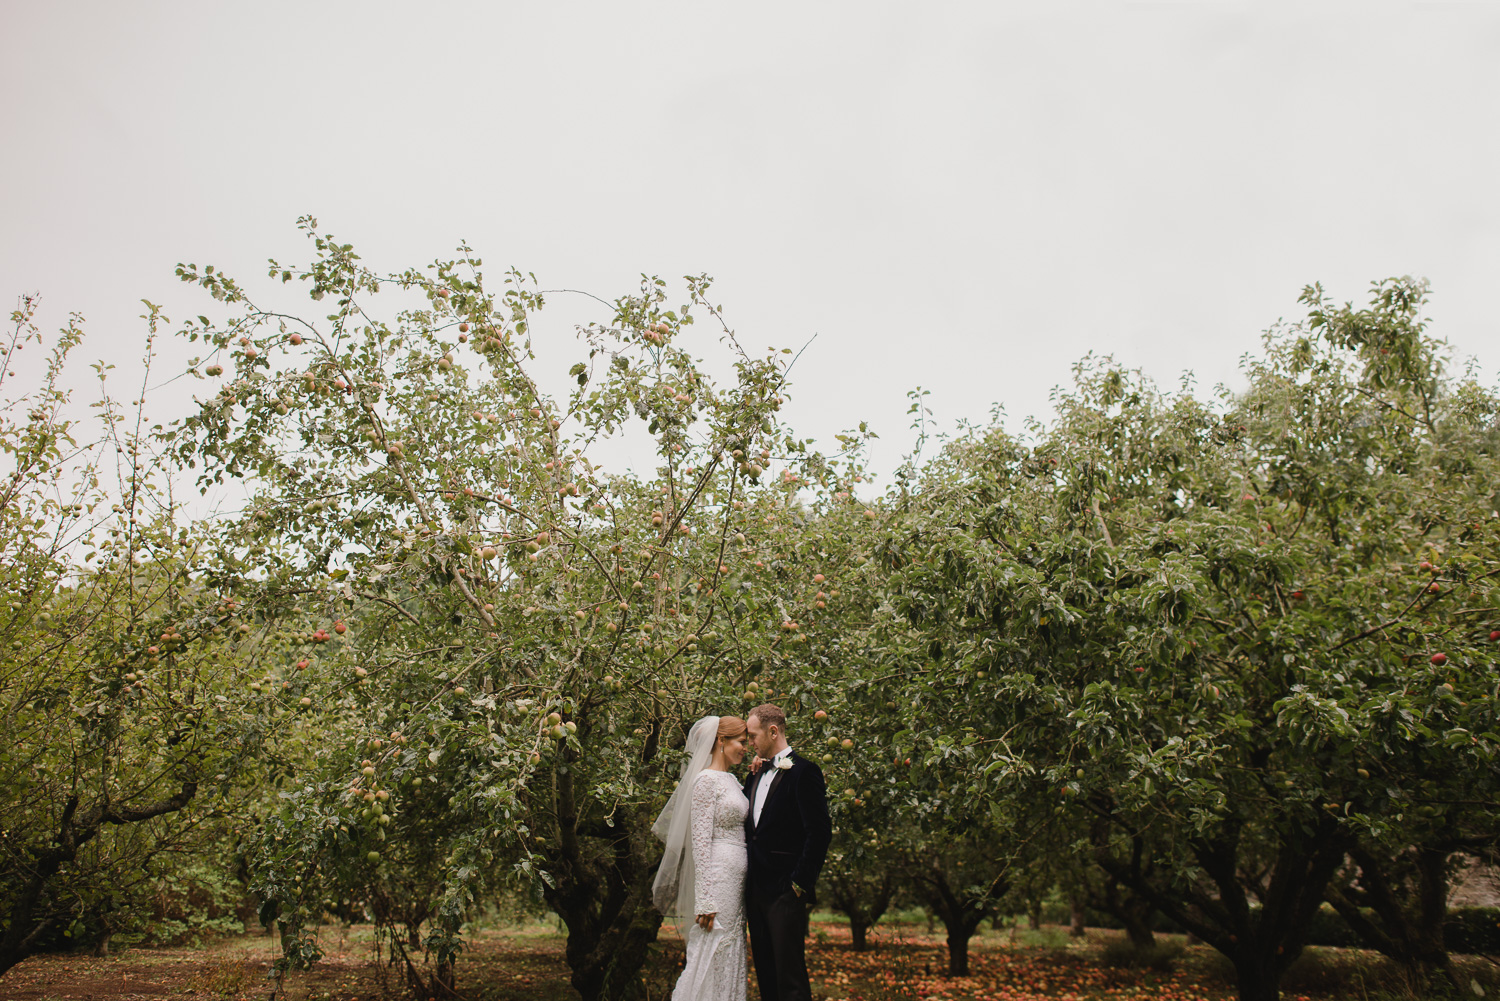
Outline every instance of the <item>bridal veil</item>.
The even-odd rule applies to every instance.
[[[652,827],[653,834],[665,843],[664,853],[653,885],[653,903],[662,914],[673,920],[685,931],[696,919],[694,895],[695,871],[690,838],[690,820],[694,780],[710,764],[721,717],[706,716],[695,723],[689,732],[686,744],[688,759],[684,766],[677,786]]]

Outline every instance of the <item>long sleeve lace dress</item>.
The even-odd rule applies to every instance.
[[[744,896],[748,860],[743,826],[750,806],[737,779],[728,772],[707,769],[694,779],[690,820],[693,860],[696,873],[695,908],[698,914],[716,913],[713,930],[707,932],[694,922],[686,934],[686,965],[673,993],[671,1001],[744,1001],[746,996],[747,960]]]

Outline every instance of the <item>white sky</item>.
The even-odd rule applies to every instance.
[[[888,474],[908,444],[905,390],[924,385],[939,419],[980,418],[998,401],[1014,417],[1048,412],[1047,396],[1084,352],[1110,353],[1170,384],[1190,368],[1203,386],[1235,377],[1237,359],[1277,317],[1295,317],[1300,287],[1320,279],[1336,297],[1362,300],[1369,280],[1411,272],[1433,280],[1435,330],[1494,373],[1500,340],[1494,291],[1500,252],[1500,6],[1490,4],[1004,3],[388,3],[82,3],[0,0],[0,192],[0,293],[42,292],[48,328],[76,309],[89,319],[89,353],[128,365],[140,354],[139,298],[166,303],[174,320],[203,310],[171,273],[177,261],[211,263],[256,280],[267,257],[302,262],[308,250],[292,223],[306,212],[380,269],[424,264],[468,239],[494,271],[511,264],[536,272],[544,288],[583,288],[608,300],[634,289],[639,273],[716,275],[719,301],[748,345],[799,345],[818,334],[796,369],[791,421],[822,440],[864,418],[883,435],[876,468]],[[575,323],[603,317],[597,304],[555,296],[539,326],[562,387]]]

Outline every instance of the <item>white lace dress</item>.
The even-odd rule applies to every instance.
[[[686,937],[686,964],[673,992],[672,1001],[744,1001],[746,996],[747,954],[744,898],[748,860],[743,825],[750,806],[737,779],[728,772],[706,769],[694,779],[690,823],[695,879],[695,909],[699,914],[716,913],[713,931],[705,931],[695,923],[689,926]]]

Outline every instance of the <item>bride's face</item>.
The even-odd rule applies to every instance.
[[[744,734],[734,738],[725,738],[720,742],[727,762],[731,767],[739,764],[747,754],[748,750],[747,738]]]

